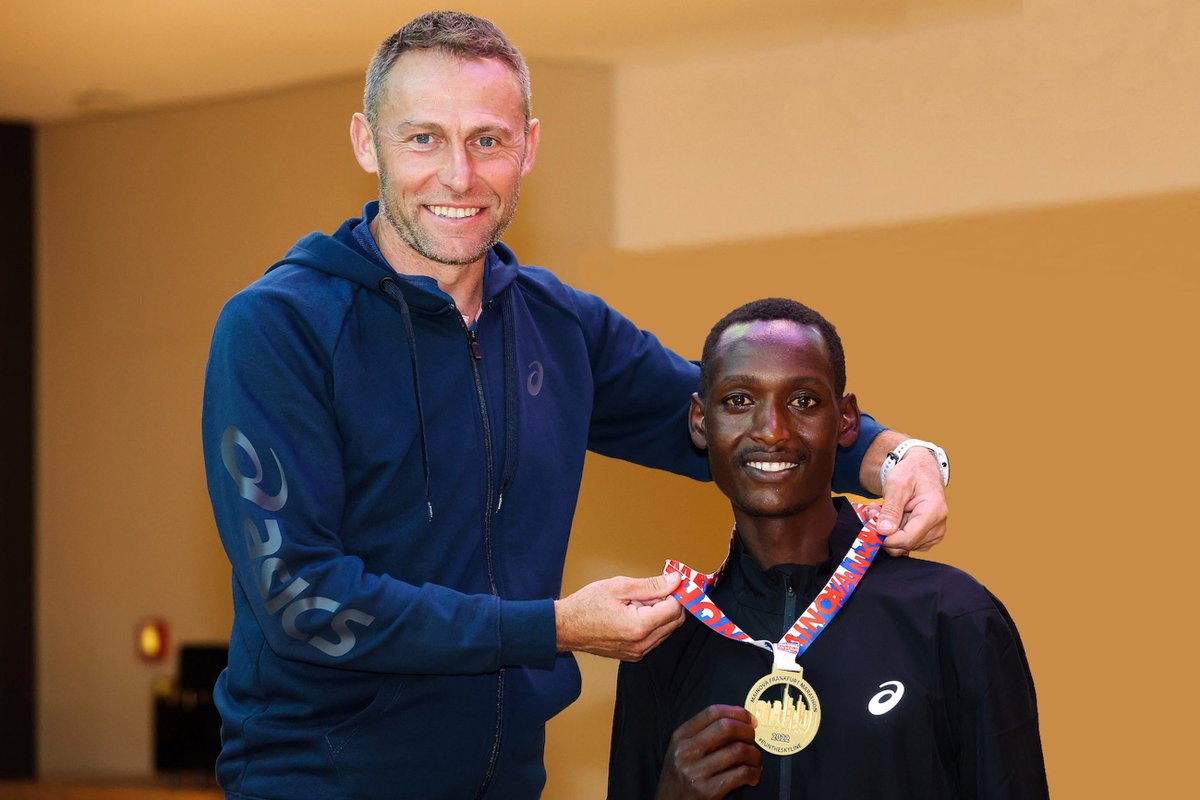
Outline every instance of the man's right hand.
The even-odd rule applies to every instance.
[[[757,785],[761,775],[761,752],[754,742],[754,724],[752,715],[744,707],[713,704],[679,726],[670,739],[655,800],[716,800],[742,786]]]
[[[560,652],[580,651],[627,661],[638,661],[683,623],[685,611],[671,595],[682,578],[674,573],[643,579],[614,577],[589,584],[565,598],[555,601],[557,648]]]

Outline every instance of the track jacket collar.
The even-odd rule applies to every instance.
[[[302,237],[272,269],[287,263],[299,264],[350,280],[377,291],[381,280],[386,277],[397,279],[408,305],[415,310],[428,313],[440,313],[452,304],[451,298],[437,287],[436,280],[430,277],[397,274],[385,261],[370,231],[369,224],[379,213],[379,201],[371,201],[364,206],[362,218],[349,218],[331,235],[315,232]],[[513,252],[503,243],[498,243],[488,251],[485,260],[483,298],[485,304],[505,291],[519,276],[519,264]]]
[[[767,612],[778,613],[782,610],[787,587],[791,585],[798,597],[811,599],[831,576],[841,557],[848,549],[862,527],[862,523],[850,502],[842,497],[834,497],[833,501],[839,514],[829,538],[827,559],[819,564],[805,565],[781,564],[764,571],[745,549],[739,537],[735,537],[734,556],[731,560],[730,584],[738,603]]]

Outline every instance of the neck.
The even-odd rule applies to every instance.
[[[453,299],[455,305],[461,312],[475,317],[482,304],[485,255],[473,263],[462,265],[436,262],[421,255],[400,239],[390,225],[381,224],[382,214],[371,220],[370,227],[382,254],[394,271],[399,274],[431,277],[436,280],[439,288]]]
[[[735,508],[734,513],[738,536],[749,553],[764,570],[780,564],[817,564],[829,558],[828,545],[831,532],[837,520],[837,512],[831,500],[815,503],[812,507],[785,517],[769,517],[755,516]]]

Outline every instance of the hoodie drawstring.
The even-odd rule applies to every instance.
[[[433,521],[433,509],[431,497],[430,463],[427,437],[420,384],[418,358],[410,311],[409,307],[397,282],[392,277],[383,277],[379,283],[379,289],[395,302],[400,309],[407,341],[409,349],[423,461],[425,494],[429,523]]]

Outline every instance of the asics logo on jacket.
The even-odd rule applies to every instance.
[[[904,686],[901,682],[892,680],[879,685],[882,690],[872,697],[868,703],[868,710],[872,715],[880,716],[892,710],[900,701],[904,694]]]
[[[249,557],[253,560],[260,559],[257,588],[268,614],[273,615],[282,612],[280,620],[284,630],[289,636],[309,644],[331,657],[342,657],[355,646],[356,636],[347,624],[352,622],[367,628],[375,617],[352,608],[342,608],[341,602],[327,597],[304,596],[311,585],[302,578],[293,578],[284,559],[274,557],[284,543],[283,535],[277,520],[265,519],[264,525],[267,535],[263,538],[253,517],[247,515],[244,520],[245,540]],[[255,447],[235,426],[229,426],[224,431],[221,444],[222,461],[231,478],[237,483],[242,497],[266,511],[280,511],[287,502],[288,486],[283,467],[274,451],[270,451],[279,473],[280,490],[272,496],[260,487],[264,477],[261,460]],[[316,634],[310,635],[300,630],[296,624],[302,614],[312,611],[323,611],[334,615],[328,624],[337,638],[332,640]],[[246,453],[255,470],[254,477],[245,475],[237,463],[238,449]],[[272,588],[277,585],[281,589],[272,597]]]

